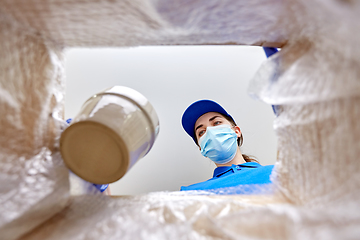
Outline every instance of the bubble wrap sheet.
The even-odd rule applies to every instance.
[[[360,107],[359,32],[360,2],[354,1],[256,0],[252,1],[212,0],[100,0],[78,1],[46,0],[0,0],[0,123],[0,239],[236,239],[359,239],[360,233],[360,163],[357,159],[360,155]],[[223,189],[218,196],[214,192],[168,193],[152,193],[141,196],[126,196],[115,198],[99,195],[70,195],[68,171],[62,161],[58,148],[58,139],[63,127],[62,121],[65,78],[62,52],[65,47],[84,46],[88,47],[111,46],[174,45],[179,44],[240,44],[282,47],[281,51],[265,61],[248,88],[251,94],[269,104],[276,105],[277,115],[274,125],[279,140],[278,159],[272,177],[274,184],[271,190],[255,195],[237,195],[242,189]]]
[[[348,217],[349,212],[339,212],[333,209],[325,210],[314,209],[310,211],[306,208],[293,206],[274,196],[241,196],[193,195],[189,193],[175,192],[171,193],[163,192],[155,192],[140,196],[124,196],[117,198],[111,198],[104,196],[93,196],[85,195],[72,198],[70,206],[55,216],[43,225],[23,238],[27,240],[46,239],[152,239],[265,239],[343,239],[357,233],[356,228],[358,223],[353,219]],[[341,219],[346,221],[337,221]]]

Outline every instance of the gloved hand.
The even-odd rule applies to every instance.
[[[277,52],[278,52],[277,48],[267,47],[263,47],[264,50],[267,57],[268,58],[272,55],[276,53]]]
[[[267,47],[263,47],[263,51],[264,50],[267,57],[268,58],[274,54],[278,52],[277,48]],[[274,105],[272,105],[272,108],[275,115],[277,115],[277,110],[278,106]]]
[[[108,188],[109,184],[92,184],[101,192],[103,192]]]
[[[66,123],[69,124],[71,123],[72,119],[73,118],[70,118],[66,120]]]

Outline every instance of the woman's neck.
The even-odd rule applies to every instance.
[[[226,166],[232,166],[233,164],[235,165],[242,164],[246,162],[244,159],[240,150],[240,148],[238,148],[235,156],[231,161],[225,164],[216,164],[217,167]]]

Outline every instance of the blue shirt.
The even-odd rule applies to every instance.
[[[239,185],[263,184],[267,184],[271,183],[270,179],[270,175],[274,166],[275,165],[271,165],[263,166],[258,163],[254,162],[247,162],[242,164],[222,167],[217,167],[214,171],[213,178],[206,181],[190,185],[191,186],[182,186],[180,191],[197,190],[205,190],[221,188],[238,186]]]

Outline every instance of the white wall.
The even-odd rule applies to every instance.
[[[176,47],[162,46],[160,47],[149,47],[106,49],[69,49],[66,54],[67,60],[66,67],[67,81],[65,111],[65,118],[74,117],[84,102],[92,95],[108,87],[115,85],[122,85],[135,89],[147,97],[157,111],[160,121],[160,133],[152,150],[131,169],[122,179],[111,185],[112,195],[128,195],[139,194],[154,191],[176,191],[183,185],[187,185],[211,178],[215,165],[209,160],[201,156],[197,147],[181,127],[181,115],[188,105],[197,100],[206,98],[216,100],[233,116],[243,132],[244,138],[242,152],[248,154],[256,156],[262,165],[274,164],[276,157],[276,139],[272,126],[274,115],[270,106],[250,98],[247,94],[247,88],[249,81],[266,57],[261,47],[229,46],[180,46]]]

